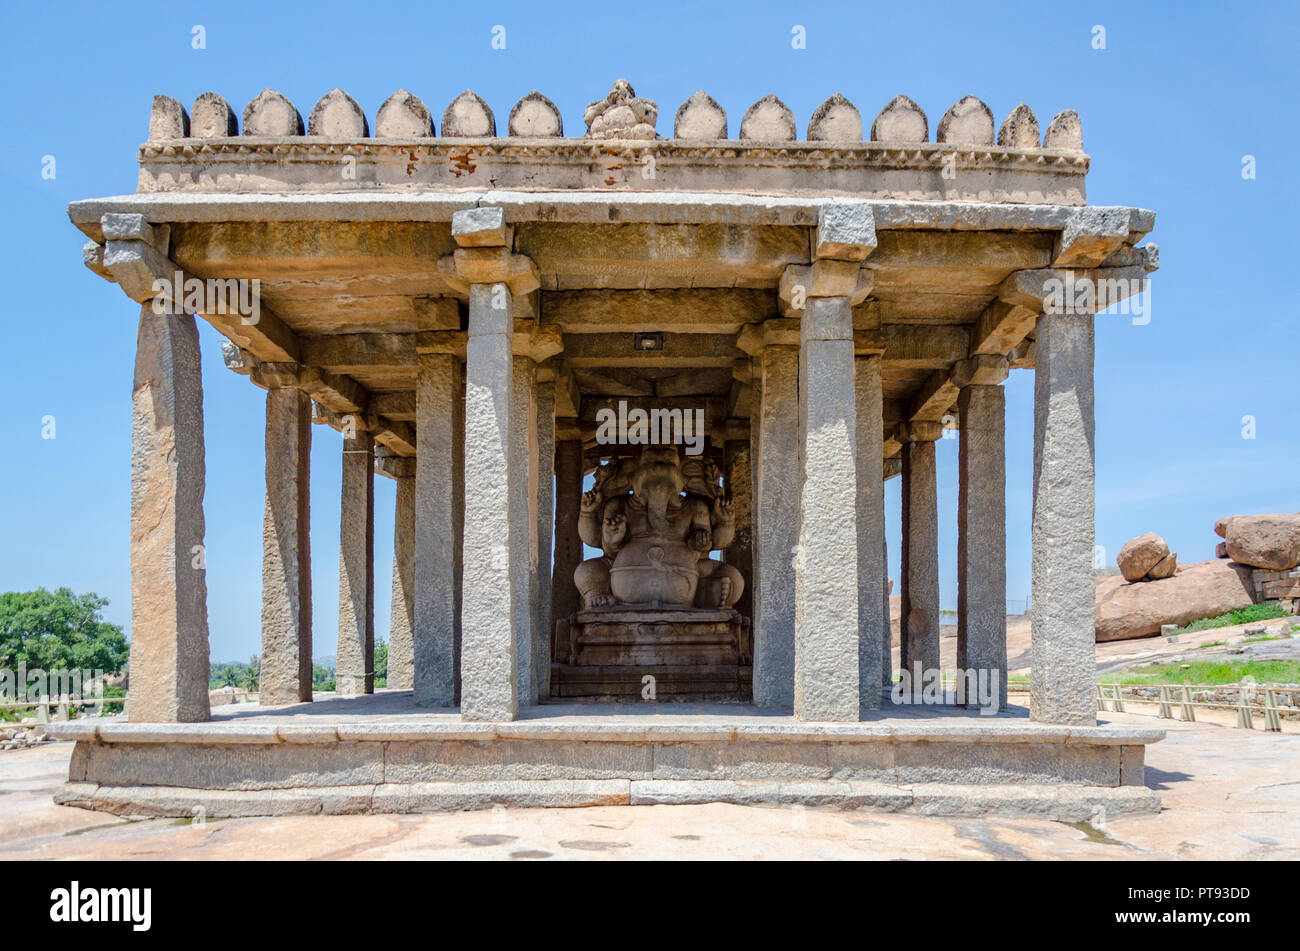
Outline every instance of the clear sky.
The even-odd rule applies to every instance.
[[[1097,538],[1111,562],[1123,541],[1144,531],[1159,531],[1186,562],[1213,557],[1213,521],[1225,514],[1300,510],[1300,415],[1295,251],[1300,19],[1295,3],[747,3],[538,4],[171,2],[16,4],[7,7],[1,59],[8,145],[0,153],[7,225],[2,234],[5,321],[0,496],[6,500],[0,560],[0,591],[65,586],[110,597],[109,619],[129,626],[128,538],[131,387],[138,306],[81,265],[82,238],[65,217],[69,200],[133,192],[152,94],[166,93],[187,104],[206,89],[221,93],[238,111],[265,86],[281,90],[306,115],[317,98],[338,85],[362,103],[372,124],[379,103],[401,86],[421,97],[436,117],[467,86],[487,99],[502,126],[512,104],[535,87],[559,105],[569,134],[582,132],[582,109],[622,76],[660,105],[659,132],[670,134],[676,106],[702,87],[727,109],[733,135],[748,105],[773,91],[794,110],[801,133],[817,104],[839,90],[870,120],[896,93],[906,93],[928,112],[932,131],[946,108],[967,93],[983,98],[999,121],[1023,100],[1045,125],[1062,108],[1079,111],[1091,162],[1089,201],[1155,208],[1162,266],[1153,279],[1151,322],[1136,327],[1128,317],[1100,317],[1096,353]],[[263,485],[263,393],[222,366],[218,335],[203,323],[209,609],[213,659],[245,659],[258,649]],[[316,655],[333,653],[336,629],[340,436],[314,428],[312,485]],[[1007,384],[1008,598],[1023,598],[1029,591],[1032,371],[1014,371]],[[956,442],[939,442],[942,604],[956,606]],[[387,636],[394,483],[379,477],[376,502],[377,632]],[[890,577],[898,578],[898,479],[888,483]],[[792,48],[793,27],[805,27],[806,49]],[[505,50],[491,47],[495,26],[505,26]],[[1243,178],[1244,156],[1254,156],[1256,178]],[[193,49],[194,27],[202,26],[206,49]],[[1246,416],[1254,419],[1254,439],[1242,438]]]

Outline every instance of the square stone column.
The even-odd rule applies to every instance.
[[[924,677],[927,672],[940,670],[940,608],[935,451],[934,439],[919,439],[903,443],[902,528],[900,667],[910,678],[913,692],[919,695],[922,685],[917,676]],[[936,422],[933,427],[937,439],[939,426]]]
[[[394,526],[394,545],[387,676],[387,688],[414,689],[415,565],[416,535],[416,490],[413,459],[401,459],[399,474],[395,475],[396,491]]]
[[[132,631],[130,650],[131,686],[127,717],[133,722],[199,722],[208,720],[209,638],[207,621],[203,499],[205,488],[202,392],[198,333],[193,316],[166,306],[157,314],[149,301],[142,307],[138,330],[133,390],[130,559],[131,563]]]
[[[881,687],[889,668],[890,631],[888,623],[887,576],[885,555],[884,512],[882,359],[879,355],[865,355],[854,358],[854,381],[856,417],[856,510],[858,589],[859,682],[860,706],[864,709],[879,709],[881,701]]]
[[[996,710],[1005,709],[1007,697],[1005,479],[1005,393],[1001,385],[972,385],[962,388],[957,402],[960,420],[959,468],[957,690],[960,701],[964,690],[975,684],[968,671],[995,688]],[[981,706],[979,697],[966,692],[964,700],[967,707]]]
[[[415,555],[415,601],[413,639],[415,703],[421,706],[453,706],[458,698],[460,660],[462,587],[461,583],[465,461],[463,453],[465,393],[463,368],[458,357],[447,353],[419,354],[416,393]]]
[[[473,284],[470,288],[469,329],[466,364],[465,431],[465,492],[461,678],[461,715],[467,720],[511,720],[516,717],[520,700],[516,610],[517,574],[528,560],[527,506],[520,508],[521,494],[510,483],[520,476],[510,457],[528,450],[511,444],[515,431],[511,419],[514,404],[513,300],[506,284]]]
[[[533,679],[538,699],[544,700],[550,697],[551,647],[550,623],[551,605],[551,558],[553,545],[555,434],[555,385],[553,380],[538,381],[536,388],[536,450],[533,468],[536,473],[537,490],[534,496],[536,512],[535,525],[535,545],[536,557],[533,575],[537,582],[538,592],[531,621],[532,635]]]
[[[557,443],[555,454],[554,559],[551,589],[551,612],[548,631],[556,662],[568,663],[568,637],[561,638],[556,635],[557,621],[566,620],[578,610],[579,600],[573,574],[582,560],[582,542],[577,532],[583,479],[583,448],[580,440],[565,440]]]
[[[882,687],[889,688],[893,685],[892,642],[892,629],[890,605],[890,588],[888,574],[888,556],[887,539],[882,527],[882,563],[884,567],[882,581],[881,607],[882,619],[881,662],[880,666]]]
[[[753,591],[754,581],[753,558],[753,466],[750,440],[727,440],[724,445],[724,465],[726,492],[732,501],[735,515],[735,532],[733,540],[724,553],[726,562],[735,566],[744,578],[745,588],[734,608],[744,616],[753,619]]]
[[[537,674],[535,668],[533,631],[536,607],[540,601],[540,585],[538,573],[538,521],[539,467],[537,387],[535,361],[529,357],[516,355],[513,359],[513,378],[509,424],[510,439],[507,448],[510,482],[511,545],[509,551],[516,650],[518,697],[520,706],[536,704],[539,696]]]
[[[1095,609],[1094,550],[1094,319],[1092,314],[1047,314],[1038,319],[1036,337],[1034,476],[1032,531],[1031,719],[1069,725],[1092,725],[1096,719]]]
[[[799,469],[798,464],[798,349],[773,345],[762,350],[759,359],[759,407],[757,424],[751,431],[755,446],[755,559],[753,699],[756,706],[792,708],[794,704],[794,556],[798,538]]]
[[[355,416],[347,416],[343,436],[339,573],[339,624],[335,682],[338,695],[348,697],[373,693],[374,611],[374,497],[374,446],[370,433],[361,427],[362,420]]]
[[[261,620],[262,634],[259,693],[263,706],[312,701],[312,615],[310,539],[310,497],[311,397],[290,386],[268,388],[266,403],[265,461],[266,494],[264,511]]]
[[[795,615],[794,714],[804,721],[857,721],[859,713],[858,575],[855,376],[851,307],[849,297],[809,297],[802,317],[799,376],[799,530],[795,572]]]

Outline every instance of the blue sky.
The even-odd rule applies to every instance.
[[[512,104],[534,87],[558,103],[570,135],[582,131],[581,110],[621,76],[660,105],[659,131],[668,133],[678,104],[702,87],[727,109],[733,134],[747,105],[773,91],[792,107],[802,131],[818,103],[837,90],[858,105],[866,122],[898,92],[916,99],[935,123],[950,104],[969,93],[988,102],[998,121],[1024,100],[1045,124],[1062,108],[1078,110],[1091,163],[1089,201],[1155,208],[1162,267],[1154,276],[1151,322],[1137,327],[1126,317],[1100,317],[1097,338],[1097,537],[1111,559],[1128,537],[1154,529],[1188,562],[1213,557],[1213,520],[1225,514],[1300,510],[1300,406],[1296,384],[1300,346],[1294,276],[1300,18],[1295,4],[1109,3],[658,3],[644,5],[504,3],[170,3],[21,5],[7,8],[0,71],[7,91],[7,147],[0,151],[8,224],[3,233],[5,355],[0,492],[7,501],[0,557],[0,591],[65,585],[110,597],[109,619],[129,626],[129,426],[137,306],[80,264],[81,235],[66,220],[69,200],[134,191],[136,145],[146,137],[151,95],[164,92],[187,103],[211,88],[239,109],[268,85],[291,97],[303,114],[334,85],[354,95],[369,115],[401,86],[423,98],[435,116],[464,88],[477,90],[503,122]],[[264,393],[222,367],[216,333],[204,325],[209,611],[214,659],[245,658],[259,649]],[[312,479],[316,654],[333,653],[336,632],[339,436],[316,427]],[[1015,370],[1008,382],[1008,598],[1024,598],[1029,588],[1032,373]],[[943,603],[956,605],[956,440],[938,443]],[[394,484],[380,477],[376,500],[377,632],[387,635]],[[887,494],[891,576],[898,578],[898,479]],[[807,49],[791,48],[795,25],[806,30]],[[1257,178],[1241,177],[1245,155],[1255,156]],[[194,26],[204,26],[206,49],[191,48]],[[496,25],[506,27],[504,51],[490,45]],[[45,416],[55,416],[55,439],[42,439]],[[1255,439],[1242,438],[1244,416],[1255,418]],[[41,177],[46,155],[55,157],[55,178]],[[1097,25],[1105,28],[1105,50],[1092,48]]]

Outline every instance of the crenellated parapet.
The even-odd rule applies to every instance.
[[[731,125],[724,106],[700,89],[675,111],[670,137],[658,131],[659,106],[620,79],[606,96],[586,106],[582,136],[566,135],[559,107],[539,91],[531,91],[510,108],[502,130],[491,106],[471,89],[460,93],[437,117],[419,97],[401,88],[377,108],[372,125],[362,105],[341,89],[330,90],[305,114],[276,90],[266,89],[239,111],[213,91],[198,96],[189,112],[173,97],[155,96],[147,141],[141,146],[139,191],[335,192],[362,189],[462,189],[489,180],[499,188],[845,195],[863,198],[1085,205],[1084,181],[1089,165],[1076,112],[1057,113],[1040,137],[1039,121],[1027,104],[1018,104],[999,125],[987,105],[972,95],[957,100],[934,124],[914,101],[901,95],[888,102],[868,124],[856,104],[836,92],[815,109],[802,129],[792,109],[775,95],[764,96],[744,110],[737,126]]]

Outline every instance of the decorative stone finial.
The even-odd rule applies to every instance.
[[[808,141],[843,142],[860,142],[862,138],[862,120],[859,110],[840,93],[835,93],[820,105],[814,112],[809,123],[807,137]]]
[[[605,98],[589,104],[584,111],[584,120],[588,127],[587,136],[594,139],[656,139],[655,126],[658,110],[657,104],[651,100],[635,96],[635,92],[626,79],[618,79]]]
[[[277,91],[267,88],[246,105],[243,114],[243,136],[265,136],[278,137],[303,135],[304,127],[302,118],[290,100]]]
[[[888,103],[881,111],[873,122],[870,132],[870,140],[887,144],[906,144],[923,143],[928,141],[928,120],[923,110],[911,98],[900,94]]]
[[[535,89],[516,103],[510,113],[508,120],[508,134],[512,136],[535,137],[561,137],[563,134],[561,114],[553,102]]]
[[[360,138],[369,136],[369,127],[364,113],[359,104],[345,92],[336,87],[330,91],[316,103],[310,114],[308,122],[308,135],[338,138]]]
[[[1082,152],[1083,148],[1080,116],[1073,110],[1065,110],[1055,116],[1051,122],[1044,136],[1043,148]]]
[[[430,137],[434,135],[434,128],[430,114],[424,102],[404,89],[399,89],[381,105],[377,114],[375,132],[376,137],[387,138],[415,138]]]
[[[747,110],[742,119],[739,137],[743,140],[772,141],[791,141],[797,139],[797,129],[792,111],[775,95],[769,94],[756,102]]]
[[[445,110],[442,120],[442,135],[446,137],[494,137],[496,133],[494,116],[492,110],[484,100],[471,90],[466,90],[455,99]]]
[[[1039,126],[1036,117],[1026,104],[1020,103],[1007,117],[998,131],[997,144],[1006,148],[1035,149],[1039,148]]]
[[[727,120],[726,113],[718,103],[703,90],[699,90],[681,105],[676,114],[674,124],[674,139],[702,140],[725,139],[727,134]]]
[[[189,117],[178,100],[164,95],[154,95],[150,118],[148,140],[152,142],[188,137],[190,132]]]
[[[956,145],[992,145],[994,141],[994,119],[989,107],[976,97],[968,95],[964,97],[949,108],[940,121],[936,137],[938,142]]]
[[[215,92],[204,92],[197,97],[192,107],[191,134],[197,138],[215,138],[236,136],[238,132],[238,124],[235,112],[224,98]]]

